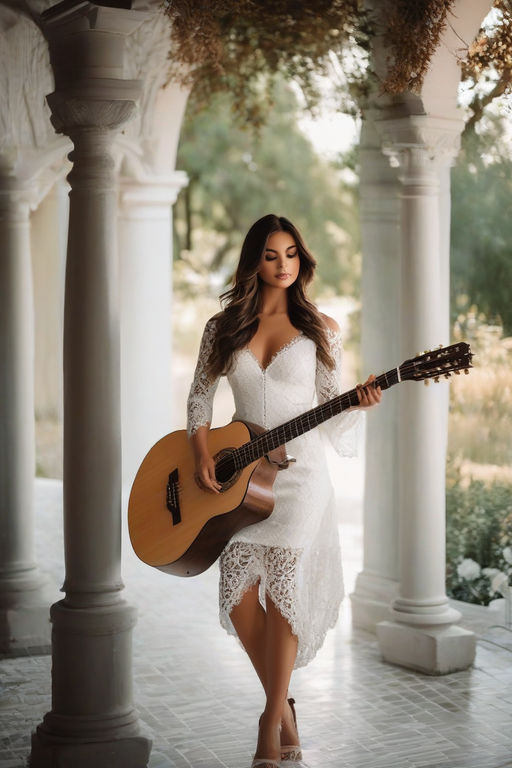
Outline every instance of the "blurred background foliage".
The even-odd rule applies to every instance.
[[[238,259],[243,238],[250,225],[264,214],[272,212],[290,219],[298,226],[318,260],[317,276],[313,292],[314,297],[344,294],[355,295],[359,293],[360,251],[357,198],[357,176],[349,160],[331,163],[318,156],[310,142],[297,126],[299,108],[296,95],[283,80],[275,84],[274,99],[266,124],[257,130],[250,126],[245,129],[233,121],[233,103],[229,94],[217,94],[206,109],[197,114],[193,111],[187,114],[182,130],[177,163],[189,176],[189,184],[179,196],[175,209],[175,284],[184,294],[197,292],[198,288],[216,296],[229,282]]]
[[[512,303],[510,294],[512,283],[512,218],[509,214],[512,197],[512,134],[510,128],[510,116],[489,113],[478,125],[478,130],[466,131],[463,136],[462,148],[452,173],[451,291],[453,320],[460,313],[460,297],[466,297],[469,305],[473,304],[491,321],[502,325],[505,335],[512,336]]]

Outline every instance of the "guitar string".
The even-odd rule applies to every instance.
[[[235,471],[241,469],[261,457],[265,453],[278,447],[289,440],[301,435],[349,407],[358,403],[351,401],[351,396],[358,391],[354,389],[337,397],[273,429],[266,432],[241,446],[219,460],[217,469],[226,468],[233,463]],[[471,353],[463,350],[462,357],[469,356],[469,363],[462,363],[460,359],[454,362],[446,359],[449,349],[460,353],[460,347],[466,343],[459,343],[438,351],[435,358],[431,360],[426,359],[429,363],[438,362],[435,370],[430,372],[430,377],[441,376],[471,365]],[[421,363],[416,357],[415,362],[406,362],[400,366],[378,376],[375,382],[376,387],[385,384],[387,388],[398,382],[411,372],[417,371]],[[388,374],[397,376],[397,380],[390,385],[388,379]],[[293,435],[293,426],[299,425],[305,428]],[[310,424],[310,418],[314,415],[315,424]],[[423,380],[428,379],[429,375],[424,375]]]

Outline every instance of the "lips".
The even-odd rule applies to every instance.
[[[287,273],[281,273],[283,274],[278,274],[276,277],[279,279],[285,279],[289,277],[290,275]]]

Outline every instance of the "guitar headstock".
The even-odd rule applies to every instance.
[[[471,361],[473,356],[468,343],[464,342],[459,342],[449,346],[436,349],[407,360],[399,367],[401,380],[414,380],[418,381],[425,380],[425,384],[432,377],[437,383],[441,377],[448,379],[452,373],[459,374],[462,369],[468,375],[469,368],[473,367]]]

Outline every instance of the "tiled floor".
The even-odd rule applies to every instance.
[[[512,765],[512,637],[500,629],[488,630],[487,638],[509,648],[505,649],[479,639],[476,663],[471,670],[441,677],[428,677],[382,663],[374,635],[351,629],[349,601],[345,600],[340,621],[311,665],[294,673],[291,692],[296,699],[305,760],[310,768],[504,768]],[[174,578],[145,567],[127,550],[123,568],[127,599],[138,606],[139,618],[134,637],[135,699],[145,733],[154,741],[149,768],[248,768],[255,742],[257,718],[264,702],[255,677],[237,642],[226,635],[217,623],[217,588],[215,567],[199,578],[188,580]],[[26,764],[31,733],[50,706],[50,657],[42,656],[0,661],[0,768],[20,768]],[[60,486],[50,483],[38,483],[38,557],[57,584],[62,582]],[[349,587],[359,565],[360,531],[350,520],[342,524],[347,583]]]

